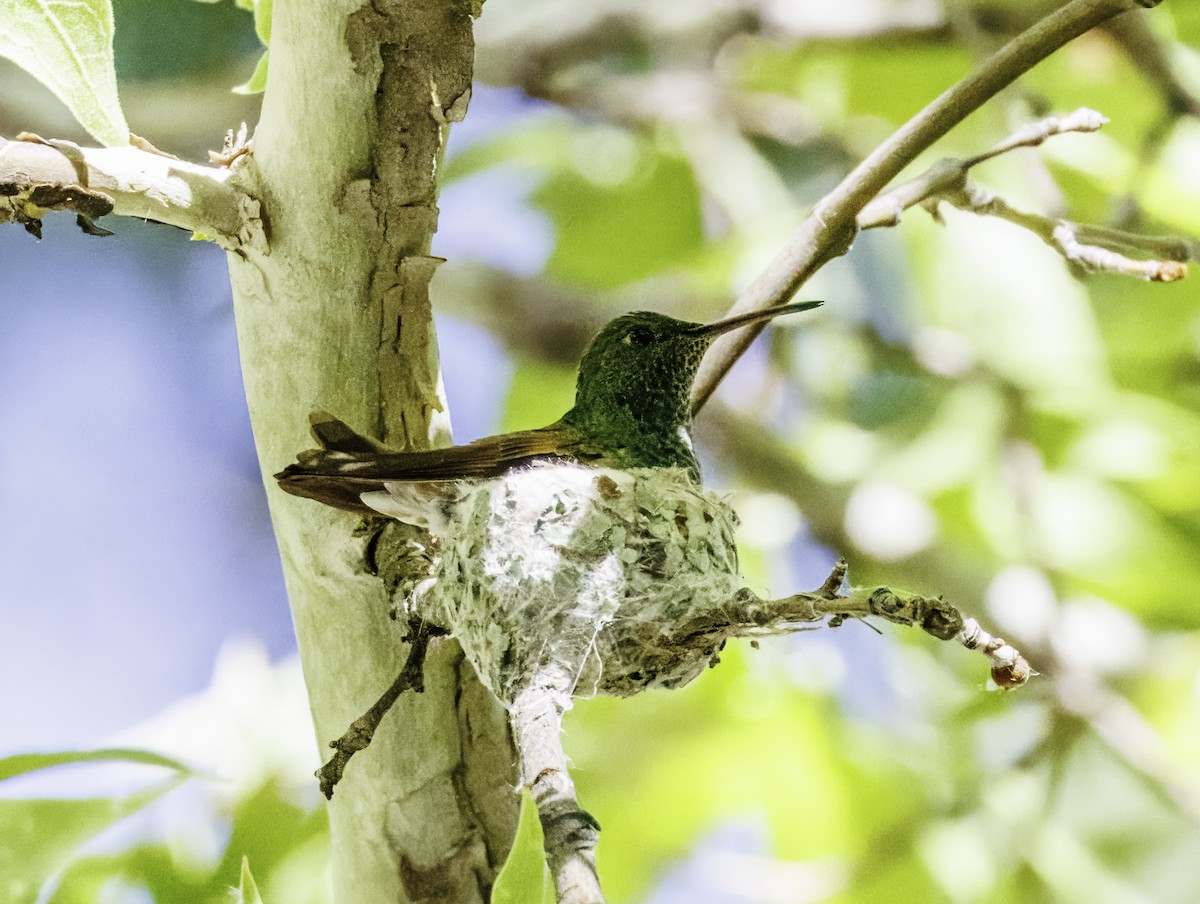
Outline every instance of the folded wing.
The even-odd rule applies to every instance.
[[[397,452],[353,431],[348,425],[326,413],[312,415],[312,433],[321,447],[299,454],[297,462],[275,475],[282,489],[293,495],[310,498],[335,507],[364,514],[379,511],[363,501],[363,493],[388,492],[388,484],[408,482],[431,485],[413,488],[409,496],[438,495],[441,489],[435,484],[461,480],[494,478],[520,466],[547,459],[561,459],[588,463],[599,456],[588,452],[577,430],[560,422],[542,428],[487,437],[465,445],[432,450]]]

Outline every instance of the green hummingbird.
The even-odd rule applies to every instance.
[[[700,470],[691,440],[691,387],[701,360],[717,336],[736,328],[820,306],[822,301],[803,301],[754,311],[707,324],[683,321],[652,312],[635,312],[619,316],[602,328],[586,349],[579,367],[574,407],[549,426],[486,437],[468,444],[424,451],[396,451],[357,433],[340,420],[320,412],[312,416],[312,431],[321,448],[305,452],[275,477],[284,491],[338,508],[365,514],[378,513],[429,526],[421,511],[441,483],[497,478],[522,465],[557,460],[617,469],[682,468],[699,484]]]

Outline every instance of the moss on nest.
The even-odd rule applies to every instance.
[[[553,663],[574,676],[573,695],[610,694],[626,696],[652,686],[680,686],[697,676],[717,655],[719,640],[680,645],[673,629],[706,610],[722,608],[740,584],[734,538],[736,515],[721,497],[696,485],[683,470],[645,469],[618,472],[555,462],[524,469],[497,481],[464,486],[462,494],[450,507],[448,527],[436,567],[436,581],[430,582],[416,604],[420,613],[453,631],[486,685],[509,704],[539,670]]]

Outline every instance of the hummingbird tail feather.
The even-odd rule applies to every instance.
[[[299,463],[290,465],[282,471],[274,475],[282,490],[292,495],[312,499],[333,507],[362,514],[370,514],[374,511],[361,501],[361,494],[380,485],[379,481],[366,481],[345,478],[333,467],[326,467],[317,457],[324,454],[316,449],[301,456]]]
[[[369,451],[347,451],[322,448],[307,450],[299,454],[296,461],[274,476],[283,490],[293,495],[312,499],[337,508],[362,514],[380,514],[433,531],[445,518],[443,508],[436,504],[453,485],[453,481],[388,480],[386,466],[379,468],[380,453]],[[320,441],[336,434],[313,431]]]
[[[318,409],[310,414],[310,428],[313,436],[322,449],[331,451],[355,453],[355,452],[384,453],[392,450],[378,441],[358,433],[337,417]]]

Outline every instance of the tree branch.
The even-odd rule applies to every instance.
[[[860,230],[897,225],[904,211],[915,205],[946,192],[958,191],[962,188],[970,169],[984,162],[1015,149],[1040,145],[1050,137],[1071,132],[1094,132],[1109,121],[1094,109],[1080,108],[1063,117],[1051,116],[1025,126],[986,152],[965,159],[945,158],[940,160],[918,177],[872,199],[857,215],[856,222]]]
[[[228,254],[247,400],[262,469],[269,476],[304,447],[308,412],[321,407],[365,426],[373,438],[422,449],[447,432],[427,290],[434,263],[428,248],[438,217],[436,178],[449,123],[464,113],[472,77],[472,15],[479,7],[468,0],[432,4],[406,0],[296,0],[273,8],[270,74],[251,153],[234,166],[234,182],[262,200],[270,219],[271,253]],[[361,904],[485,902],[512,840],[518,811],[513,753],[500,706],[480,685],[456,643],[448,640],[429,647],[423,674],[424,694],[401,694],[374,732],[371,755],[357,757],[329,805],[334,900]],[[376,564],[403,560],[403,549],[370,548],[345,514],[288,497],[269,480],[268,497],[284,568],[314,724],[322,742],[338,737],[395,679],[406,657]]]
[[[410,643],[407,658],[398,676],[376,702],[361,716],[354,721],[342,736],[328,744],[335,752],[332,758],[315,772],[322,794],[328,799],[332,799],[334,790],[344,774],[345,767],[354,754],[369,746],[380,723],[402,693],[408,689],[418,694],[424,692],[424,666],[429,643],[435,637],[447,634],[443,629],[418,620],[411,620],[410,633],[403,641]]]
[[[19,222],[35,235],[40,235],[40,220],[48,210],[70,209],[82,218],[79,225],[87,231],[91,220],[109,213],[142,218],[183,228],[210,239],[230,251],[253,243],[266,250],[258,204],[229,183],[230,168],[197,165],[138,147],[94,148],[23,134],[15,140],[0,139],[0,221]]]
[[[783,304],[824,264],[848,250],[856,233],[855,217],[862,208],[923,151],[1006,86],[1062,46],[1110,18],[1138,7],[1154,7],[1159,0],[1072,0],[1006,44],[961,81],[943,93],[887,139],[818,204],[779,253],[737,299],[728,315]],[[720,338],[702,363],[693,392],[693,411],[699,411],[731,367],[756,337],[762,328],[749,327]]]
[[[1051,136],[1073,132],[1092,132],[1108,121],[1093,109],[1081,108],[1064,117],[1049,117],[1024,127],[988,151],[965,159],[941,159],[918,177],[870,201],[855,218],[860,230],[898,224],[904,211],[919,203],[937,217],[937,203],[942,200],[968,212],[1002,218],[1034,233],[1073,264],[1087,271],[1103,271],[1155,281],[1174,281],[1187,275],[1186,261],[1196,259],[1196,243],[1173,236],[1145,236],[1122,230],[1090,226],[1014,208],[1000,197],[969,180],[970,168],[1017,148],[1037,146]]]
[[[719,610],[704,611],[674,630],[664,644],[711,645],[714,635],[720,639],[794,633],[798,624],[821,622],[835,628],[848,618],[880,617],[897,624],[919,628],[939,640],[954,641],[971,650],[977,650],[988,658],[992,668],[992,678],[999,687],[1010,689],[1023,685],[1035,673],[1021,654],[1005,641],[986,632],[974,618],[966,617],[955,607],[939,597],[928,597],[887,587],[853,588],[847,595],[840,592],[847,573],[847,562],[840,558],[822,586],[811,593],[801,593],[775,600],[763,600],[745,588],[727,605]]]
[[[595,819],[579,806],[561,739],[563,714],[569,705],[577,677],[558,663],[550,662],[544,665],[513,701],[511,719],[520,759],[520,780],[530,791],[537,806],[543,830],[547,862],[555,885],[558,904],[604,904],[595,863],[599,826]]]

